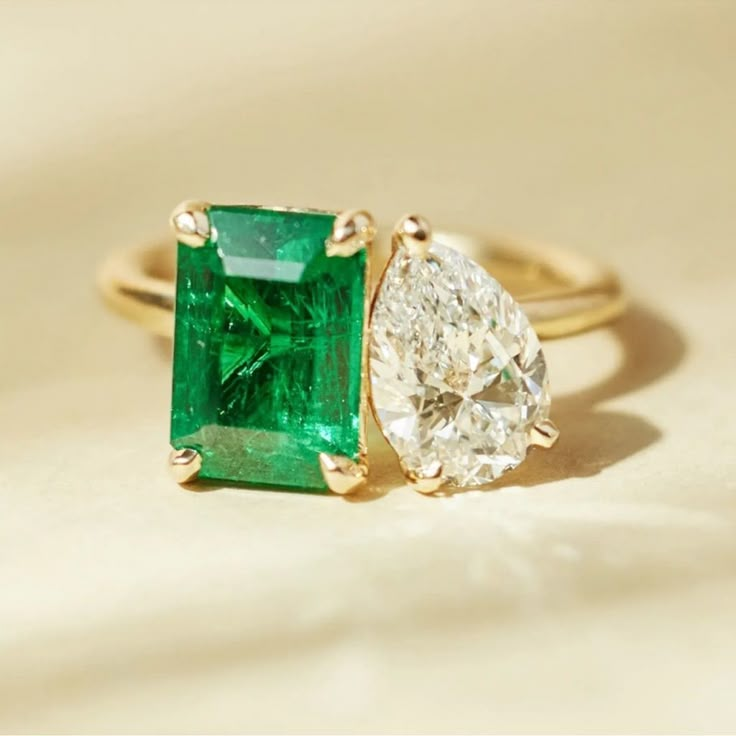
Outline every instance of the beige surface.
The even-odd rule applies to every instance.
[[[314,3],[5,3],[0,11],[0,215],[2,223],[0,414],[0,730],[18,732],[364,731],[731,732],[736,728],[736,605],[735,356],[736,4],[725,2],[379,2],[355,4],[323,1]],[[191,495],[172,486],[165,473],[169,369],[166,353],[135,329],[103,312],[92,287],[94,268],[109,247],[136,241],[161,227],[173,204],[186,196],[324,206],[366,206],[389,222],[408,208],[425,212],[438,224],[514,231],[579,246],[621,268],[636,305],[615,329],[552,343],[547,349],[557,398],[552,411],[564,434],[556,451],[536,456],[500,490],[431,500],[400,489],[362,501],[234,490]],[[386,460],[375,481],[383,489],[399,481],[376,436],[372,454]]]

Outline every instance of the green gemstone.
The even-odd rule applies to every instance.
[[[342,455],[355,460],[359,458],[362,350],[366,251],[347,257],[327,257],[324,247],[336,216],[324,213],[271,210],[251,207],[214,206],[209,209],[211,239],[201,248],[178,245],[171,438],[174,448],[194,448],[202,455],[201,479],[311,490],[326,490],[318,462],[319,453]]]

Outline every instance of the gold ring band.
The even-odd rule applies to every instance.
[[[613,320],[625,310],[626,302],[619,280],[615,274],[595,261],[564,247],[502,237],[479,237],[441,231],[435,237],[481,264],[521,303],[538,335],[542,338],[555,338],[589,330]],[[120,315],[141,325],[151,333],[170,338],[173,333],[173,317],[175,290],[175,243],[173,238],[163,238],[158,241],[114,252],[103,264],[99,272],[98,283],[107,304]],[[374,252],[377,263],[372,272],[379,274],[390,253],[388,243],[378,241]]]

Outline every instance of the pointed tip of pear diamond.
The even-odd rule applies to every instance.
[[[382,431],[406,467],[427,467],[435,463],[442,467],[443,482],[460,487],[488,484],[525,459],[532,429],[548,421],[550,401],[546,363],[537,337],[524,312],[507,291],[480,266],[458,252],[433,242],[426,260],[412,258],[405,252],[397,251],[387,266],[375,303],[371,326],[370,367],[373,405]]]

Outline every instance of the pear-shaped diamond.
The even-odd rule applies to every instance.
[[[374,305],[371,324],[370,371],[373,405],[381,429],[408,471],[420,477],[432,477],[440,466],[443,483],[458,486],[483,485],[524,461],[534,425],[543,425],[549,414],[550,400],[546,363],[537,336],[519,305],[483,268],[451,248],[433,242],[426,259],[412,256],[400,245],[387,267]]]

